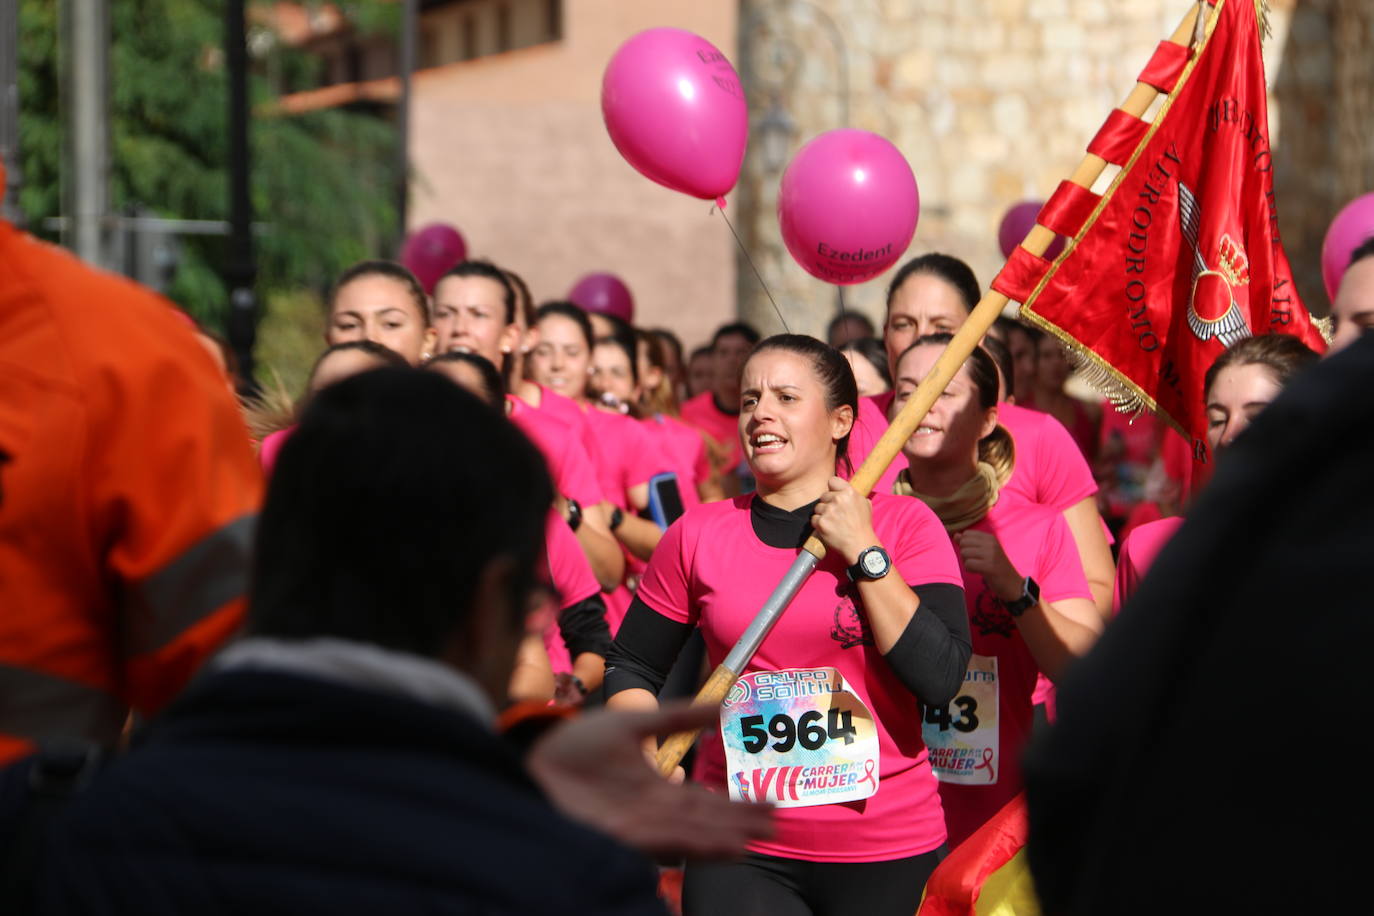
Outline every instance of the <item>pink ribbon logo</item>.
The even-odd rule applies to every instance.
[[[982,762],[974,767],[975,770],[982,769],[987,769],[989,773],[989,782],[995,782],[996,777],[992,762],[994,754],[992,748],[984,748],[982,758]]]
[[[875,761],[871,759],[865,760],[865,772],[863,777],[858,781],[858,785],[868,783],[876,793],[877,787],[874,777]]]

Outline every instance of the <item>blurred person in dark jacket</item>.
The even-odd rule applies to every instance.
[[[496,713],[525,624],[552,489],[537,450],[497,413],[438,374],[381,368],[346,380],[319,393],[282,450],[258,529],[247,635],[211,661],[205,674],[119,758],[51,819],[34,881],[39,911],[55,913],[560,913],[661,913],[650,861],[605,835],[610,832],[647,852],[726,853],[766,826],[767,813],[660,780],[638,750],[644,735],[703,721],[700,713],[633,719],[603,713],[554,730],[523,759],[494,732]]]
[[[1187,519],[1158,557],[1118,619],[1059,685],[1059,722],[1031,746],[1025,765],[1030,822],[1028,855],[1044,913],[1117,914],[1172,912],[1365,912],[1370,907],[1365,883],[1371,806],[1362,766],[1368,755],[1369,675],[1363,650],[1374,642],[1374,582],[1368,572],[1374,553],[1374,489],[1367,487],[1374,457],[1374,336],[1364,335],[1293,380],[1234,442]]]

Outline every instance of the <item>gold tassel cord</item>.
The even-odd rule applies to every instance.
[[[1270,7],[1269,0],[1254,0],[1254,5],[1260,33],[1262,40],[1266,41],[1273,36],[1269,19]]]

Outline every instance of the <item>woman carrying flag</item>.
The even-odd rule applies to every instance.
[[[921,737],[918,703],[942,707],[958,692],[968,661],[968,627],[955,553],[933,513],[917,501],[881,494],[864,500],[837,473],[844,461],[858,400],[852,370],[839,352],[811,338],[784,334],[759,343],[743,366],[739,429],[742,450],[757,483],[757,492],[695,507],[669,528],[653,557],[607,662],[608,706],[629,709],[655,709],[662,680],[694,626],[700,626],[712,665],[722,661],[813,530],[827,546],[826,555],[754,656],[726,701],[719,731],[703,741],[705,782],[741,800],[768,800],[778,805],[776,837],[752,845],[744,861],[687,867],[684,889],[684,913],[912,914],[945,839],[944,816]]]

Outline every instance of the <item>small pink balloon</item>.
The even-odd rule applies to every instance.
[[[735,186],[743,160],[748,132],[748,109],[738,75],[726,56],[708,41],[690,32],[673,28],[655,28],[638,33],[620,46],[604,71],[601,97],[603,117],[611,140],[627,162],[651,180],[674,190],[703,199],[718,199]]]
[[[1037,216],[1044,205],[1043,201],[1027,200],[1016,204],[1008,209],[1001,222],[998,233],[999,246],[1004,257],[1010,257],[1012,252],[1025,238],[1035,224]],[[1064,237],[1056,235],[1042,256],[1046,259],[1052,261],[1062,252],[1065,244]]]
[[[405,241],[401,255],[401,261],[417,278],[426,291],[431,293],[438,280],[451,268],[466,258],[466,244],[458,230],[446,224],[437,223],[427,225],[410,234]]]
[[[1355,248],[1374,235],[1374,193],[1367,193],[1348,203],[1336,216],[1325,235],[1321,253],[1322,276],[1329,299],[1334,300],[1344,273],[1349,266],[1351,256]]]
[[[632,296],[627,286],[615,275],[607,273],[594,273],[581,277],[568,294],[568,300],[589,312],[594,312],[618,318],[628,323],[633,323],[634,305]]]
[[[834,284],[855,284],[879,275],[902,257],[914,234],[919,212],[919,191],[910,166],[897,148],[885,138],[864,130],[846,128],[829,131],[811,140],[798,151],[783,174],[778,201],[778,215],[784,243],[795,260],[813,276]]]

